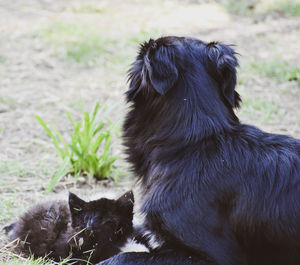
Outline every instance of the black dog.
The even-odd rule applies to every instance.
[[[269,265],[300,265],[300,141],[286,136],[266,133],[252,126],[241,124],[232,109],[239,106],[240,98],[235,89],[237,60],[232,47],[219,43],[206,43],[194,38],[164,37],[155,41],[151,40],[141,46],[140,52],[129,74],[130,88],[127,94],[127,99],[132,105],[124,125],[124,138],[129,161],[132,165],[134,172],[140,179],[143,192],[141,212],[145,214],[144,229],[150,231],[162,245],[151,253],[122,253],[100,264],[168,264]]]

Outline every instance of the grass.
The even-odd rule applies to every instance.
[[[13,105],[17,104],[17,102],[14,98],[6,97],[0,97],[0,103],[4,104]]]
[[[274,59],[268,61],[256,60],[254,60],[250,61],[248,67],[251,70],[259,74],[263,75],[281,82],[296,81],[300,87],[300,68],[294,66],[285,61],[278,59]]]
[[[22,177],[26,175],[27,176],[37,176],[44,175],[46,176],[51,174],[52,168],[47,165],[44,160],[39,160],[33,161],[35,162],[31,164],[25,163],[23,161],[16,159],[11,159],[4,161],[0,161],[0,177],[3,175],[11,176],[15,176]]]
[[[265,0],[255,1],[241,0],[237,1],[233,0],[221,0],[220,2],[223,7],[228,11],[233,14],[244,16],[265,17],[273,13],[279,13],[287,17],[292,17],[300,15],[300,4],[298,0]]]
[[[46,258],[40,258],[34,259],[32,256],[28,258],[27,259],[17,255],[8,251],[3,252],[8,256],[6,261],[1,261],[1,265],[59,265],[72,264],[72,261],[69,259],[65,259],[59,262],[55,262],[50,260]],[[1,255],[1,251],[0,249],[0,253]]]
[[[111,155],[112,124],[108,121],[104,121],[103,117],[99,119],[99,105],[97,102],[91,114],[84,112],[82,120],[76,123],[68,112],[67,115],[74,128],[69,144],[64,138],[57,128],[53,126],[55,130],[51,130],[42,119],[38,116],[35,117],[50,137],[55,148],[62,161],[61,165],[59,169],[48,187],[48,191],[51,191],[55,185],[61,178],[69,173],[73,174],[76,176],[80,173],[84,173],[97,179],[114,178],[113,171],[115,162],[117,158]],[[100,113],[105,116],[103,107]]]
[[[253,15],[254,11],[253,8],[255,7],[247,0],[241,0],[237,1],[233,0],[223,0],[225,1],[220,1],[221,5],[228,11],[233,14],[240,15]]]
[[[93,25],[79,22],[56,21],[42,26],[36,34],[43,40],[49,43],[55,47],[56,54],[66,60],[87,66],[101,66],[116,72],[120,71],[124,73],[128,68],[134,57],[136,52],[136,46],[142,41],[147,40],[151,37],[158,36],[160,31],[153,29],[147,30],[139,30],[136,32],[129,32],[126,34],[122,32],[115,32],[111,31],[108,35],[106,29],[94,27]],[[114,32],[116,37],[112,36]]]
[[[0,55],[0,63],[4,63],[6,60],[6,58],[2,55]]]
[[[0,222],[2,222],[8,220],[10,216],[12,216],[15,211],[15,206],[13,204],[13,199],[11,198],[1,198],[0,203],[0,210],[1,208],[0,215]]]
[[[274,118],[276,116],[280,115],[280,109],[279,105],[274,102],[270,102],[265,100],[261,98],[255,98],[247,99],[247,98],[243,100],[243,101],[241,109],[241,112],[244,112],[247,116],[252,118],[257,117],[259,123],[270,123]]]
[[[78,259],[66,258],[60,261],[61,262],[56,262],[46,258],[47,257],[42,258],[38,258],[36,259],[32,256],[28,257],[30,258],[25,258],[21,256],[17,255],[13,253],[8,250],[4,250],[0,249],[0,253],[8,255],[5,261],[1,261],[1,265],[66,265],[77,264],[74,262],[79,261]],[[80,261],[84,263],[88,265],[92,264],[88,261],[80,260]]]
[[[72,7],[72,12],[77,13],[103,13],[105,11],[105,7],[104,6],[96,5],[86,4],[88,5],[82,4],[84,5],[77,5]]]
[[[0,176],[4,174],[9,175],[16,175],[20,177],[21,177],[25,174],[31,174],[32,172],[29,168],[25,167],[19,160],[9,160],[7,161],[1,161],[0,164]]]
[[[264,3],[265,9],[267,13],[273,12],[277,12],[281,13],[286,16],[289,17],[299,16],[300,14],[300,2],[297,0],[271,0],[267,1],[263,1]]]
[[[137,45],[141,43],[150,39],[151,38],[155,39],[155,38],[160,36],[163,33],[159,30],[154,28],[152,28],[148,30],[141,29],[137,32],[134,34],[128,36],[127,42],[133,45]]]
[[[87,64],[104,63],[113,53],[112,49],[108,50],[107,46],[108,47],[115,46],[116,41],[108,38],[100,34],[89,25],[82,23],[75,23],[59,21],[55,21],[47,25],[38,31],[37,35],[45,40],[50,42],[58,48],[63,48],[65,55],[64,55],[67,60],[73,61],[79,63]]]

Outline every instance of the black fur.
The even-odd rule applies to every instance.
[[[82,261],[75,264],[87,264],[87,259],[91,263],[95,263],[108,258],[120,252],[120,248],[125,244],[128,238],[132,235],[133,201],[133,194],[131,191],[126,193],[117,200],[112,200],[104,198],[88,202],[84,201],[71,192],[69,195],[69,202],[63,201],[56,201],[35,205],[21,216],[17,222],[4,228],[10,235],[11,240],[19,239],[24,242],[17,245],[17,250],[22,252],[27,255],[32,254],[36,257],[47,257],[58,261],[67,257],[71,254],[73,259],[81,259]]]
[[[174,264],[263,265],[300,265],[300,141],[287,136],[266,133],[253,126],[242,124],[234,113],[233,108],[239,106],[240,98],[235,90],[237,61],[234,50],[229,46],[219,43],[207,43],[194,38],[165,37],[150,41],[142,45],[138,57],[129,73],[130,88],[126,95],[131,107],[124,124],[124,141],[127,148],[128,159],[141,182],[142,192],[141,212],[145,215],[144,230],[150,230],[163,247],[149,253],[130,253],[120,254],[100,264]]]

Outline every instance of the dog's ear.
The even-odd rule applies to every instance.
[[[164,46],[157,47],[156,43],[154,41],[144,58],[144,61],[147,73],[152,86],[159,94],[163,95],[167,93],[175,84],[178,78],[178,71],[175,65],[174,58],[174,54],[171,49]]]
[[[212,42],[207,44],[207,53],[209,61],[213,64],[213,69],[209,69],[212,74],[213,78],[217,79],[217,81],[220,85],[221,91],[224,98],[231,107],[239,107],[240,102],[241,100],[239,94],[235,90],[236,83],[237,79],[236,67],[238,66],[238,61],[235,55],[235,52],[230,46],[214,42]]]

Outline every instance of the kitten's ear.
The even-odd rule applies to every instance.
[[[3,226],[3,230],[4,230],[6,234],[8,234],[13,231],[17,224],[18,223],[13,223],[11,224],[4,227]]]
[[[157,44],[153,40],[149,40],[153,42],[152,43],[144,59],[145,66],[151,83],[153,87],[159,94],[163,95],[167,93],[175,84],[178,78],[178,71],[175,65],[174,60],[174,56],[173,52],[169,49],[163,46],[157,47]]]
[[[239,107],[241,100],[239,94],[235,90],[236,83],[237,79],[236,68],[238,65],[238,61],[236,57],[236,52],[228,45],[223,44],[215,42],[207,43],[207,53],[209,60],[213,65],[210,69],[212,75],[216,80],[220,84],[221,92],[224,98],[231,107]]]
[[[74,213],[78,213],[82,211],[82,209],[86,202],[74,194],[70,192],[69,193],[69,207],[72,214]]]
[[[121,207],[125,209],[125,211],[132,213],[134,204],[134,196],[132,191],[129,191],[127,192],[117,199],[117,202],[120,206]]]

